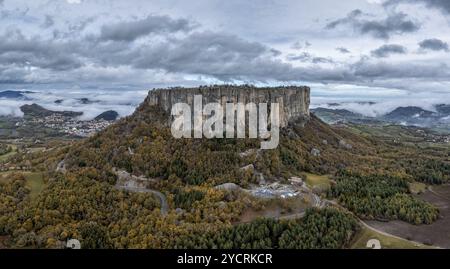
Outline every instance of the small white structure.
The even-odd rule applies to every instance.
[[[81,249],[81,244],[79,240],[75,239],[71,239],[67,241],[66,246],[67,248],[72,249]]]
[[[380,249],[382,248],[381,245],[380,241],[376,239],[370,239],[367,243],[366,247],[372,249]]]

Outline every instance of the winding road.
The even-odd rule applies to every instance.
[[[115,188],[121,190],[138,193],[150,193],[158,197],[160,201],[161,207],[161,212],[162,216],[166,216],[169,211],[169,207],[166,196],[162,193],[156,190],[150,189],[145,188],[145,185],[139,184],[139,182],[156,182],[156,179],[147,178],[142,176],[140,177],[135,176],[123,170],[120,170],[116,168],[113,168],[112,171],[118,178]]]
[[[150,193],[156,196],[160,199],[161,207],[161,213],[164,217],[165,216],[168,214],[169,208],[167,201],[166,196],[160,192],[155,190],[141,188],[135,187],[120,186],[116,186],[117,189],[131,192],[142,193]]]

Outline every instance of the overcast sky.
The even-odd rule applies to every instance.
[[[244,83],[278,85],[292,84],[311,85],[317,98],[336,95],[374,99],[390,96],[437,99],[450,102],[450,1],[446,0],[276,0],[189,0],[130,0],[126,1],[98,0],[0,0],[0,89],[48,89],[57,90],[80,89],[119,90],[140,90],[158,87],[220,83]]]

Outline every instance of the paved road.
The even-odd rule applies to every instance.
[[[447,197],[443,195],[438,193],[435,191],[434,190],[432,186],[431,185],[428,189],[431,193],[444,200],[449,201],[450,201],[450,199]]]
[[[140,188],[134,187],[120,186],[116,186],[117,189],[122,190],[133,192],[142,193],[150,193],[155,195],[160,199],[161,207],[161,213],[164,217],[165,216],[168,214],[169,208],[165,195],[158,191],[149,189]]]

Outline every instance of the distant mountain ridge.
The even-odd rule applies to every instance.
[[[95,116],[95,120],[115,121],[118,117],[119,115],[116,111],[112,110],[110,110],[102,113],[96,117]]]
[[[410,106],[408,107],[399,107],[384,116],[384,118],[389,119],[397,120],[414,118],[425,117],[431,117],[436,116],[438,115],[434,112],[422,109],[422,108],[414,106]]]
[[[450,104],[439,104],[441,105],[437,105],[436,108],[437,112],[438,112],[442,114],[450,115]]]
[[[333,105],[332,108],[327,108],[319,107],[311,110],[314,114],[326,122],[329,123],[349,122],[354,123],[382,123],[407,125],[430,128],[440,129],[450,131],[450,105],[445,104],[435,105],[435,111],[428,110],[415,106],[398,107],[385,115],[374,117],[369,117],[346,109],[340,108],[340,105]]]
[[[16,91],[8,90],[6,91],[1,91],[0,94],[0,98],[15,99],[25,99],[27,98],[24,94],[34,93],[30,91]]]
[[[85,105],[90,104],[98,103],[100,101],[96,100],[91,100],[88,98],[87,98],[83,97],[85,98],[81,98],[75,99],[79,102]]]
[[[46,109],[43,107],[37,104],[32,104],[30,105],[24,105],[20,107],[21,111],[23,112],[25,116],[38,117],[46,117],[54,115],[57,115],[67,117],[77,117],[83,115],[83,112],[63,111],[54,111]]]

